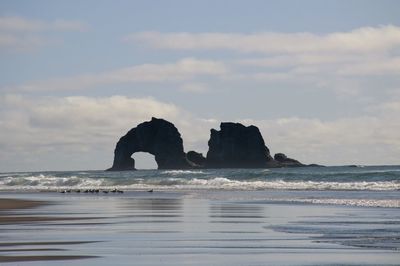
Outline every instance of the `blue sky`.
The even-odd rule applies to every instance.
[[[337,164],[398,164],[400,155],[399,120],[400,99],[400,5],[398,1],[3,1],[0,7],[0,171],[91,169],[102,169],[110,166],[115,141],[131,127],[154,116],[163,117],[175,123],[182,133],[186,150],[194,149],[206,153],[210,127],[217,128],[220,121],[238,121],[247,125],[254,124],[260,128],[272,153],[283,152],[306,163]],[[142,168],[155,165],[151,158],[139,158]]]

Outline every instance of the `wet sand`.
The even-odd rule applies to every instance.
[[[84,244],[83,240],[78,242],[4,242],[0,243],[0,263],[13,262],[45,261],[68,260],[73,260],[89,258],[94,258],[97,256],[49,255],[2,255],[2,253],[10,253],[10,252],[22,254],[31,252],[61,251],[64,249],[50,248],[55,245],[63,245]],[[49,204],[49,201],[26,200],[20,199],[0,199],[0,224],[10,224],[27,223],[53,221],[70,220],[68,217],[33,216],[29,215],[25,216],[23,212],[15,213],[19,210],[32,209]],[[48,248],[9,248],[12,247],[21,247],[31,246],[50,247]]]
[[[400,260],[400,214],[397,208],[369,208],[339,206],[284,203],[256,200],[234,200],[240,195],[251,195],[251,192],[240,192],[232,198],[217,192],[221,197],[183,193],[161,192],[148,193],[144,192],[129,192],[122,195],[95,195],[47,193],[0,193],[0,263],[16,262],[20,265],[70,265],[130,265],[133,261],[137,265],[397,265]]]
[[[21,209],[25,209],[34,208],[48,203],[49,202],[39,201],[30,200],[14,199],[1,199],[0,197],[0,211],[7,211],[5,210]],[[0,213],[1,216],[1,212]]]

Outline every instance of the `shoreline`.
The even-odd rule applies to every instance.
[[[68,265],[72,259],[76,265],[109,265],[114,263],[125,264],[133,260],[140,264],[159,265],[161,260],[166,265],[187,265],[187,260],[196,261],[198,265],[262,265],[267,261],[272,265],[286,266],[299,265],[350,265],[355,262],[359,265],[395,265],[400,258],[396,232],[400,229],[395,221],[400,218],[397,208],[361,207],[257,200],[249,192],[209,191],[207,195],[202,193],[196,194],[185,192],[162,192],[156,191],[152,193],[130,191],[123,194],[108,195],[72,194],[27,192],[9,193],[0,192],[0,221],[3,240],[0,244],[0,263],[27,262],[31,265],[42,265],[56,260],[59,265]]]
[[[48,204],[50,203],[46,201],[27,200],[19,199],[15,199],[1,198],[1,191],[0,193],[0,216],[2,215],[2,211],[17,209],[29,209],[34,208]]]
[[[65,255],[26,255],[24,253],[37,251],[41,252],[46,251],[61,251],[64,249],[53,248],[54,245],[72,245],[86,243],[82,241],[78,242],[41,242],[20,241],[14,242],[0,243],[0,263],[22,262],[45,261],[81,260],[82,259],[96,258],[97,256]],[[51,204],[53,204],[49,201],[31,200],[15,198],[0,198],[0,225],[4,226],[11,224],[20,224],[55,221],[61,221],[72,220],[72,218],[63,217],[41,216],[35,215],[35,209]],[[23,253],[24,255],[1,255],[8,252],[15,253]],[[40,246],[40,248],[33,248],[36,246]],[[74,220],[77,220],[81,218],[75,218]],[[28,246],[32,246],[34,247],[26,248]]]

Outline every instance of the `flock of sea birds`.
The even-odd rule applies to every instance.
[[[101,193],[108,194],[109,192],[114,193],[124,193],[124,191],[115,188],[111,190],[89,189],[82,190],[80,189],[75,190],[69,189],[60,191],[60,193],[73,193],[71,192],[80,193],[98,193],[103,192]],[[153,192],[153,189],[146,191],[150,193]]]

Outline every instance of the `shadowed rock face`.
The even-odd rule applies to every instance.
[[[177,169],[200,168],[265,168],[280,167],[305,166],[298,161],[287,157],[282,153],[278,153],[272,158],[269,150],[266,146],[263,138],[258,128],[254,126],[245,126],[239,123],[221,123],[219,131],[212,129],[210,139],[208,143],[209,149],[206,159],[201,153],[191,151],[186,154],[184,153],[183,142],[180,134],[175,126],[171,123],[163,119],[151,118],[153,120],[139,124],[136,128],[131,129],[128,133],[119,140],[114,151],[114,160],[113,165],[109,170],[114,171],[131,170],[135,170],[135,161],[131,156],[136,152],[147,152],[154,155],[159,169]]]
[[[239,123],[221,123],[219,131],[211,128],[211,136],[209,142],[208,141],[209,149],[206,161],[206,167],[215,168],[254,168],[275,167],[279,167],[278,163],[270,156],[269,150],[265,145],[263,138],[258,128],[254,126],[250,126],[246,127]]]
[[[134,152],[147,152],[154,155],[159,169],[181,169],[192,168],[193,165],[187,160],[184,152],[182,138],[176,127],[171,123],[162,119],[158,119],[153,117],[150,121],[139,124],[136,128],[132,128],[128,133],[119,140],[114,151],[114,161],[112,166],[109,170],[114,171],[131,170],[135,170],[135,161],[131,157]]]
[[[291,158],[288,158],[285,154],[281,153],[277,153],[274,155],[274,159],[282,165],[280,166],[287,167],[295,167],[304,166],[303,164],[296,160]]]
[[[200,167],[204,167],[206,163],[206,158],[202,155],[204,154],[193,151],[189,151],[186,155],[187,159],[195,164]]]

